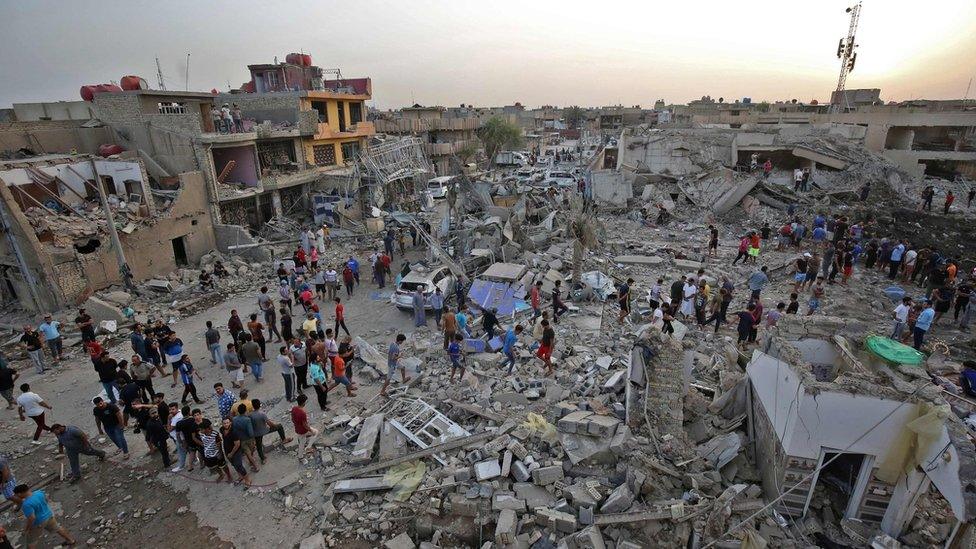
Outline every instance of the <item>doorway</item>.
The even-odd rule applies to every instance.
[[[840,517],[848,516],[851,508],[855,509],[860,498],[859,492],[863,491],[861,479],[863,466],[866,458],[865,454],[849,453],[843,453],[825,450],[821,464],[829,464],[819,472],[814,488],[815,492],[822,492],[830,503],[836,515]]]
[[[188,261],[185,244],[185,237],[180,236],[171,240],[174,255],[174,259],[177,266],[188,266],[189,262]]]

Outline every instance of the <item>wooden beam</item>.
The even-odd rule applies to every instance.
[[[70,165],[66,165],[67,169],[73,173],[80,178],[85,185],[90,188],[97,193],[99,188],[90,183],[88,178],[81,174]],[[96,179],[95,181],[96,185],[100,183]]]
[[[59,196],[55,194],[48,189],[44,185],[34,182],[31,183],[36,186],[41,189],[41,190],[60,204],[70,210],[74,214],[87,220],[87,218],[72,206],[65,201]]]
[[[21,194],[43,210],[54,216],[59,215],[51,210],[38,201],[33,197],[27,193],[17,185],[13,185],[12,187],[19,191]]]

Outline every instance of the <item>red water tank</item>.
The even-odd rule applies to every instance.
[[[120,81],[121,87],[122,89],[127,91],[148,89],[148,84],[145,79],[138,76],[130,75],[122,77]]]
[[[302,54],[302,59],[304,67],[305,66],[312,66],[312,59],[310,54]]]
[[[302,53],[288,53],[285,59],[287,63],[295,65],[302,65]]]
[[[256,85],[252,80],[243,84],[240,89],[246,93],[256,93]]]
[[[121,88],[113,84],[97,84],[95,85],[85,85],[81,87],[80,92],[81,96],[84,101],[92,101],[94,94],[108,92],[119,92],[123,91]]]
[[[103,144],[98,147],[97,154],[102,157],[108,157],[113,155],[120,154],[126,150],[121,146],[116,144]]]

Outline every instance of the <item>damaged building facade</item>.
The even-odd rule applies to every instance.
[[[186,172],[151,183],[141,160],[133,155],[125,159],[88,158],[68,155],[50,155],[0,163],[0,187],[6,237],[1,242],[3,299],[30,310],[54,310],[79,304],[96,290],[123,282],[118,256],[109,234],[104,206],[111,209],[126,262],[134,280],[139,281],[170,273],[178,268],[196,264],[201,256],[215,247],[214,234],[203,177],[199,172]]]

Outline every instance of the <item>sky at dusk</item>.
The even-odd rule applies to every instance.
[[[676,104],[707,95],[732,99],[824,101],[836,85],[839,68],[835,47],[849,26],[845,0],[771,1],[507,2],[431,1],[389,2],[169,0],[0,2],[0,67],[0,108],[21,102],[78,100],[80,85],[116,81],[128,73],[145,77],[156,88],[155,56],[159,57],[168,89],[185,89],[186,59],[190,53],[189,89],[199,91],[236,88],[249,79],[246,64],[268,63],[296,50],[312,54],[314,65],[340,69],[345,77],[369,76],[373,79],[374,106],[384,109],[413,104],[456,106],[461,103],[487,106],[520,103],[532,107],[544,104],[597,106],[615,104],[651,106],[657,98]],[[858,61],[846,87],[881,88],[883,100],[962,98],[976,73],[976,0],[935,0],[928,2],[865,0],[858,34]],[[976,97],[976,84],[967,97]]]

